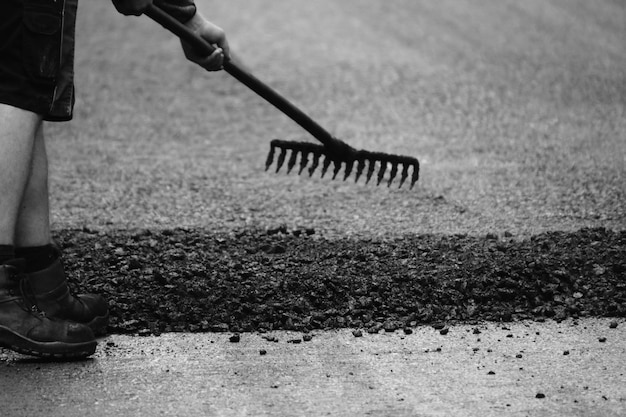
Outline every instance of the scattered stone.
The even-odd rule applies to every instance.
[[[521,353],[517,353],[519,354],[516,354],[516,358],[518,358],[518,359],[523,357],[523,355]]]
[[[231,335],[229,339],[230,342],[233,343],[239,343],[241,338],[239,333],[234,333],[236,334]]]
[[[132,257],[129,262],[129,264],[128,266],[130,270],[134,270],[141,269],[142,265],[141,261],[136,257]]]
[[[143,328],[138,331],[138,336],[146,337],[151,335],[152,334],[151,330],[147,328]]]
[[[473,334],[481,334],[481,332],[478,328],[474,328],[473,330]]]
[[[291,339],[287,341],[287,343],[298,344],[300,344],[302,341],[302,339]]]
[[[566,356],[570,354],[570,351],[569,350],[565,350],[563,353],[563,355],[567,355]]]
[[[260,355],[262,356],[267,354],[267,351],[265,349],[261,349],[259,352]]]
[[[618,327],[618,322],[616,321],[611,321],[609,324],[609,328],[614,329]]]
[[[445,323],[441,322],[436,322],[438,323],[435,323],[431,326],[436,330],[441,330],[445,328]]]
[[[545,394],[540,392],[538,392],[535,397],[535,398],[540,399],[541,399],[545,398]]]
[[[606,272],[606,268],[600,265],[596,264],[594,266],[594,274],[598,276],[602,275]]]
[[[601,337],[598,339],[600,343],[603,343],[607,341],[607,338],[605,337]]]
[[[286,249],[283,245],[277,244],[275,245],[265,245],[261,248],[265,253],[270,254],[282,254],[286,253]]]
[[[309,334],[305,334],[303,337],[303,341],[308,342],[312,340],[313,336]]]
[[[355,330],[353,330],[352,333],[354,337],[361,337],[363,336],[363,332],[359,329]]]
[[[490,371],[486,374],[491,375],[495,375],[495,372],[494,371]]]
[[[406,326],[403,330],[404,334],[409,335],[413,333],[413,330],[411,328],[407,327]]]
[[[277,226],[279,227],[271,228],[267,229],[266,234],[272,236],[270,235],[283,234],[287,234],[288,232],[287,226],[283,224],[284,225]]]
[[[208,326],[209,330],[213,332],[228,332],[229,330],[229,325],[225,323],[219,323],[217,324],[216,324]]]
[[[445,329],[441,329],[439,333],[442,335],[447,335],[449,331],[449,329],[447,328],[443,328]]]
[[[368,328],[367,332],[371,334],[376,334],[380,332],[380,331],[383,327],[383,325],[379,323],[377,323],[372,326]]]
[[[386,321],[383,325],[383,330],[384,328],[385,332],[391,333],[396,331],[398,329],[398,325],[395,322],[391,321]]]

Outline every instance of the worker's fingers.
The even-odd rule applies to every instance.
[[[207,56],[199,55],[194,48],[190,45],[182,41],[182,46],[187,59],[199,65],[209,71],[217,71],[222,69],[225,61],[224,50],[216,45],[212,45],[215,49],[213,53]]]
[[[185,24],[204,40],[217,50],[208,56],[201,56],[189,45],[183,42],[183,47],[185,55],[188,59],[200,65],[209,71],[213,71],[222,69],[225,62],[230,61],[230,47],[225,33],[223,29],[209,21],[198,12],[191,20]]]
[[[204,68],[210,71],[215,71],[223,69],[223,66],[225,61],[225,57],[224,52],[221,48],[217,48],[209,57],[205,58],[201,65]]]
[[[230,47],[228,42],[226,38],[225,38],[220,42],[216,44],[222,49],[225,61],[229,61],[231,58]]]
[[[210,26],[206,26],[204,30],[200,32],[201,36],[210,43],[218,46],[223,52],[224,57],[226,60],[230,60],[230,49],[229,44],[224,31],[220,28],[212,24]]]
[[[205,40],[209,43],[218,47],[222,49],[224,57],[228,60],[230,59],[230,50],[228,42],[224,30],[219,27],[208,21],[205,21],[201,27],[197,29],[197,33]]]

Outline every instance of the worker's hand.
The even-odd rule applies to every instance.
[[[230,52],[228,42],[224,31],[219,27],[208,21],[198,11],[185,25],[195,32],[215,47],[215,51],[210,56],[203,56],[198,54],[192,46],[183,41],[181,42],[186,58],[196,63],[209,71],[217,71],[223,68],[224,63],[230,60]]]
[[[153,0],[112,0],[113,4],[119,12],[125,15],[133,15],[140,16],[146,8],[153,3]]]

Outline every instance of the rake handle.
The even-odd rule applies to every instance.
[[[224,70],[240,82],[248,87],[275,107],[311,134],[325,146],[329,148],[341,149],[345,144],[333,137],[330,133],[302,111],[274,90],[249,72],[238,66],[232,61],[225,61]],[[215,49],[212,45],[177,20],[155,5],[150,5],[143,13],[191,45],[200,53],[204,55],[210,55]]]

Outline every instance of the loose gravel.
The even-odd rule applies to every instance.
[[[437,328],[460,322],[562,319],[595,316],[626,317],[626,232],[601,229],[582,229],[573,233],[549,232],[520,241],[511,236],[422,235],[391,239],[348,239],[330,240],[317,236],[314,230],[294,230],[278,227],[271,230],[245,230],[224,235],[196,229],[99,231],[86,229],[57,231],[54,236],[63,249],[65,266],[75,291],[101,293],[108,299],[111,310],[110,332],[146,335],[164,332],[235,332],[353,328],[370,332],[410,328],[420,324],[432,324]]]

